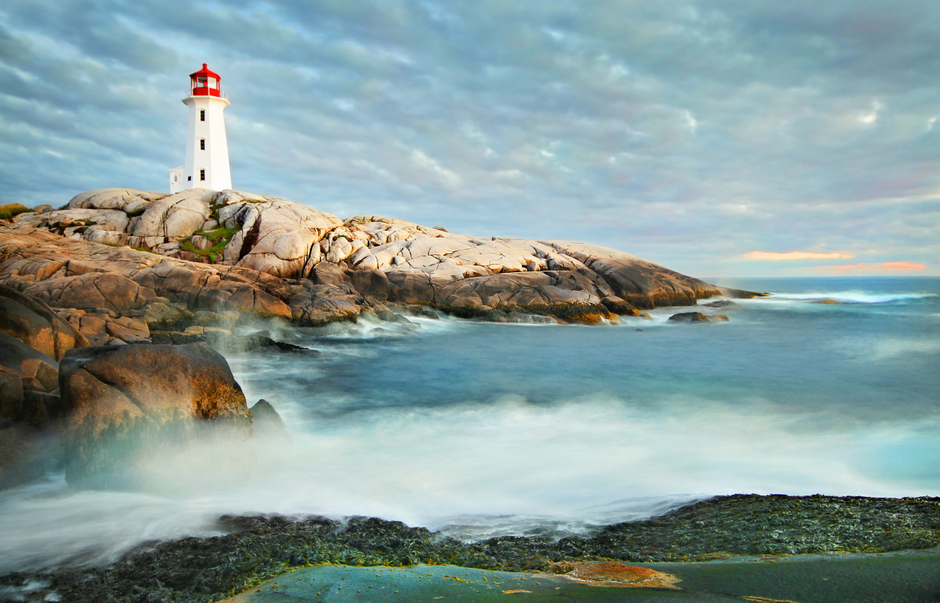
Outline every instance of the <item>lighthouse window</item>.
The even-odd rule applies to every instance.
[[[200,172],[200,181],[205,181],[205,169],[201,169]]]
[[[203,138],[201,139],[200,140],[200,150],[205,150],[206,148],[206,142],[204,138]]]
[[[205,113],[206,113],[204,109],[203,109],[201,110],[200,111],[200,121],[205,121]]]

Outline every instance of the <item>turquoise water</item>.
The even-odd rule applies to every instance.
[[[80,492],[69,490],[59,475],[0,496],[0,568],[108,559],[143,539],[212,533],[214,518],[223,513],[265,513],[381,516],[471,539],[495,534],[580,533],[598,524],[645,517],[696,499],[737,492],[893,496],[940,495],[940,278],[742,279],[718,284],[773,293],[770,297],[735,301],[732,307],[698,309],[730,316],[726,324],[672,324],[667,317],[690,308],[666,308],[612,325],[491,324],[412,315],[403,323],[370,321],[318,330],[271,324],[256,325],[279,339],[323,351],[319,358],[225,353],[250,402],[264,397],[276,407],[288,425],[289,437],[256,441],[250,476],[230,480],[226,458],[245,458],[219,447],[179,451],[193,469],[174,477],[173,489],[157,479],[147,492]]]

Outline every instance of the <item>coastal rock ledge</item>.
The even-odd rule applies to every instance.
[[[171,195],[126,189],[102,189],[79,194],[60,210],[21,213],[0,228],[0,282],[55,308],[67,308],[66,318],[95,344],[143,341],[149,337],[148,325],[184,319],[199,311],[244,313],[277,317],[308,325],[355,319],[364,312],[382,315],[390,303],[426,305],[457,316],[504,320],[525,314],[541,314],[567,321],[596,322],[658,306],[695,304],[698,299],[732,293],[620,251],[581,243],[467,236],[378,216],[359,216],[343,220],[292,201],[231,190],[216,192],[196,188]]]

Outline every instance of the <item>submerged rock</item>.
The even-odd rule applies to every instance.
[[[737,307],[740,305],[734,301],[728,300],[720,300],[712,302],[706,303],[701,305],[705,307],[716,308],[728,308]]]
[[[250,408],[254,422],[254,432],[256,436],[283,438],[289,440],[287,429],[281,417],[270,403],[263,399],[261,399]]]
[[[235,380],[224,358],[204,343],[186,345],[144,345],[108,346],[69,351],[63,359],[59,378],[63,406],[70,412],[63,434],[67,478],[70,483],[107,484],[113,474],[119,474],[136,455],[152,455],[195,435],[197,422],[221,422],[246,436],[251,433],[251,418],[244,395]]]
[[[690,323],[728,322],[729,318],[725,315],[721,314],[715,315],[708,315],[698,312],[686,312],[673,315],[668,319],[669,322]]]

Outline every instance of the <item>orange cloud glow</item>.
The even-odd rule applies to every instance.
[[[849,259],[854,257],[853,254],[834,252],[791,251],[785,252],[751,251],[745,256],[749,259],[765,261],[787,261],[810,260]]]

